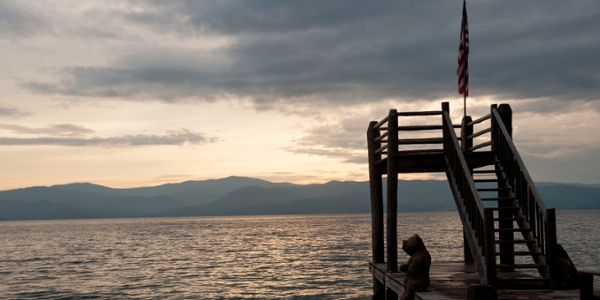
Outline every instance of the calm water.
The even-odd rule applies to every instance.
[[[263,298],[365,298],[370,295],[371,283],[366,262],[370,254],[370,216],[366,214],[352,215],[225,217],[43,221],[0,222],[0,296],[7,298]],[[434,260],[460,260],[462,253],[462,236],[459,218],[452,212],[412,213],[399,215],[399,232],[402,237],[417,233],[423,237]],[[558,213],[559,239],[579,267],[600,269],[600,211],[568,211]]]

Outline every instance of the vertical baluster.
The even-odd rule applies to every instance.
[[[484,252],[486,265],[487,285],[494,285],[496,277],[496,263],[494,235],[493,210],[488,208],[484,209],[484,216],[483,221],[485,228],[485,232],[483,236],[485,240]]]

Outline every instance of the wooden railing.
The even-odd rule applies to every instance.
[[[468,116],[464,125],[463,123],[463,129],[461,134],[462,138],[461,142],[464,152],[471,152],[485,148],[490,147],[492,143],[491,139],[474,145],[474,139],[479,138],[487,134],[491,133],[491,126],[485,127],[475,132],[474,131],[475,126],[480,127],[487,121],[491,119],[491,114],[489,114],[472,121]]]
[[[387,116],[380,121],[376,123],[372,124],[372,126],[369,130],[373,132],[374,149],[372,150],[377,157],[376,163],[382,160],[388,153],[387,151],[388,147],[387,142],[388,144],[387,136],[388,138],[388,128],[386,127],[388,124],[389,116]]]
[[[555,252],[557,245],[555,210],[546,208],[541,197],[522,160],[512,140],[511,135],[504,123],[501,113],[493,106],[491,110],[492,120],[492,146],[502,166],[507,180],[519,203],[524,219],[530,224],[530,228],[537,245],[527,245],[530,247],[537,247],[537,249],[533,249],[541,252],[546,258],[546,263],[549,268],[551,278],[555,278],[556,274],[556,269]]]
[[[492,284],[495,280],[495,250],[493,224],[493,211],[484,208],[462,150],[457,139],[448,111],[444,111],[443,118],[444,150],[446,157],[448,168],[448,178],[452,188],[460,194],[456,198],[459,211],[465,230],[465,237],[469,240],[468,243],[475,262],[477,264],[481,279],[483,283]]]

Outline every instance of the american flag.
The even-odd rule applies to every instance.
[[[458,81],[458,92],[466,97],[468,96],[468,83],[469,79],[468,72],[468,65],[469,43],[469,36],[467,15],[466,8],[466,0],[463,0],[463,7],[461,25],[460,41],[458,59],[458,67],[457,71]]]

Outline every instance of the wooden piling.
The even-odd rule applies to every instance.
[[[388,117],[388,148],[387,171],[387,237],[387,268],[389,272],[398,272],[398,262],[397,229],[397,196],[398,174],[397,165],[398,155],[398,115],[396,110],[390,110]]]
[[[507,229],[513,228],[513,221],[509,219],[513,213],[509,210],[499,210],[499,227],[501,230],[499,233],[499,239],[503,241],[510,241],[514,240],[514,232]],[[505,265],[515,265],[514,247],[514,243],[504,242],[500,244],[500,264]],[[503,122],[510,136],[512,137],[512,111],[510,105],[506,104],[499,104],[498,111]],[[498,187],[499,189],[498,194],[499,198],[506,198],[510,197],[512,192],[506,188],[510,185],[504,180],[498,180]],[[509,207],[514,206],[514,204],[506,201],[499,201],[498,206],[501,207]],[[514,268],[504,268],[503,271],[514,271]]]
[[[548,267],[550,275],[550,285],[556,288],[559,284],[559,276],[560,276],[557,264],[557,255],[556,251],[557,245],[556,219],[555,209],[546,209],[547,224],[546,229],[546,260]]]
[[[371,206],[372,228],[372,255],[374,263],[384,263],[384,234],[383,211],[382,178],[382,174],[377,171],[376,164],[381,158],[381,154],[375,151],[381,147],[381,143],[377,138],[380,136],[379,129],[374,128],[378,122],[374,121],[369,124],[367,133],[368,149],[369,171]],[[384,284],[375,278],[373,278],[373,291],[374,299],[385,299],[385,289]]]
[[[472,120],[471,116],[464,116],[461,123],[461,147],[463,152],[466,153],[473,145],[473,139],[469,137],[473,134],[473,125],[471,124]],[[463,224],[463,256],[465,263],[473,263],[474,261],[466,235],[465,229]]]

